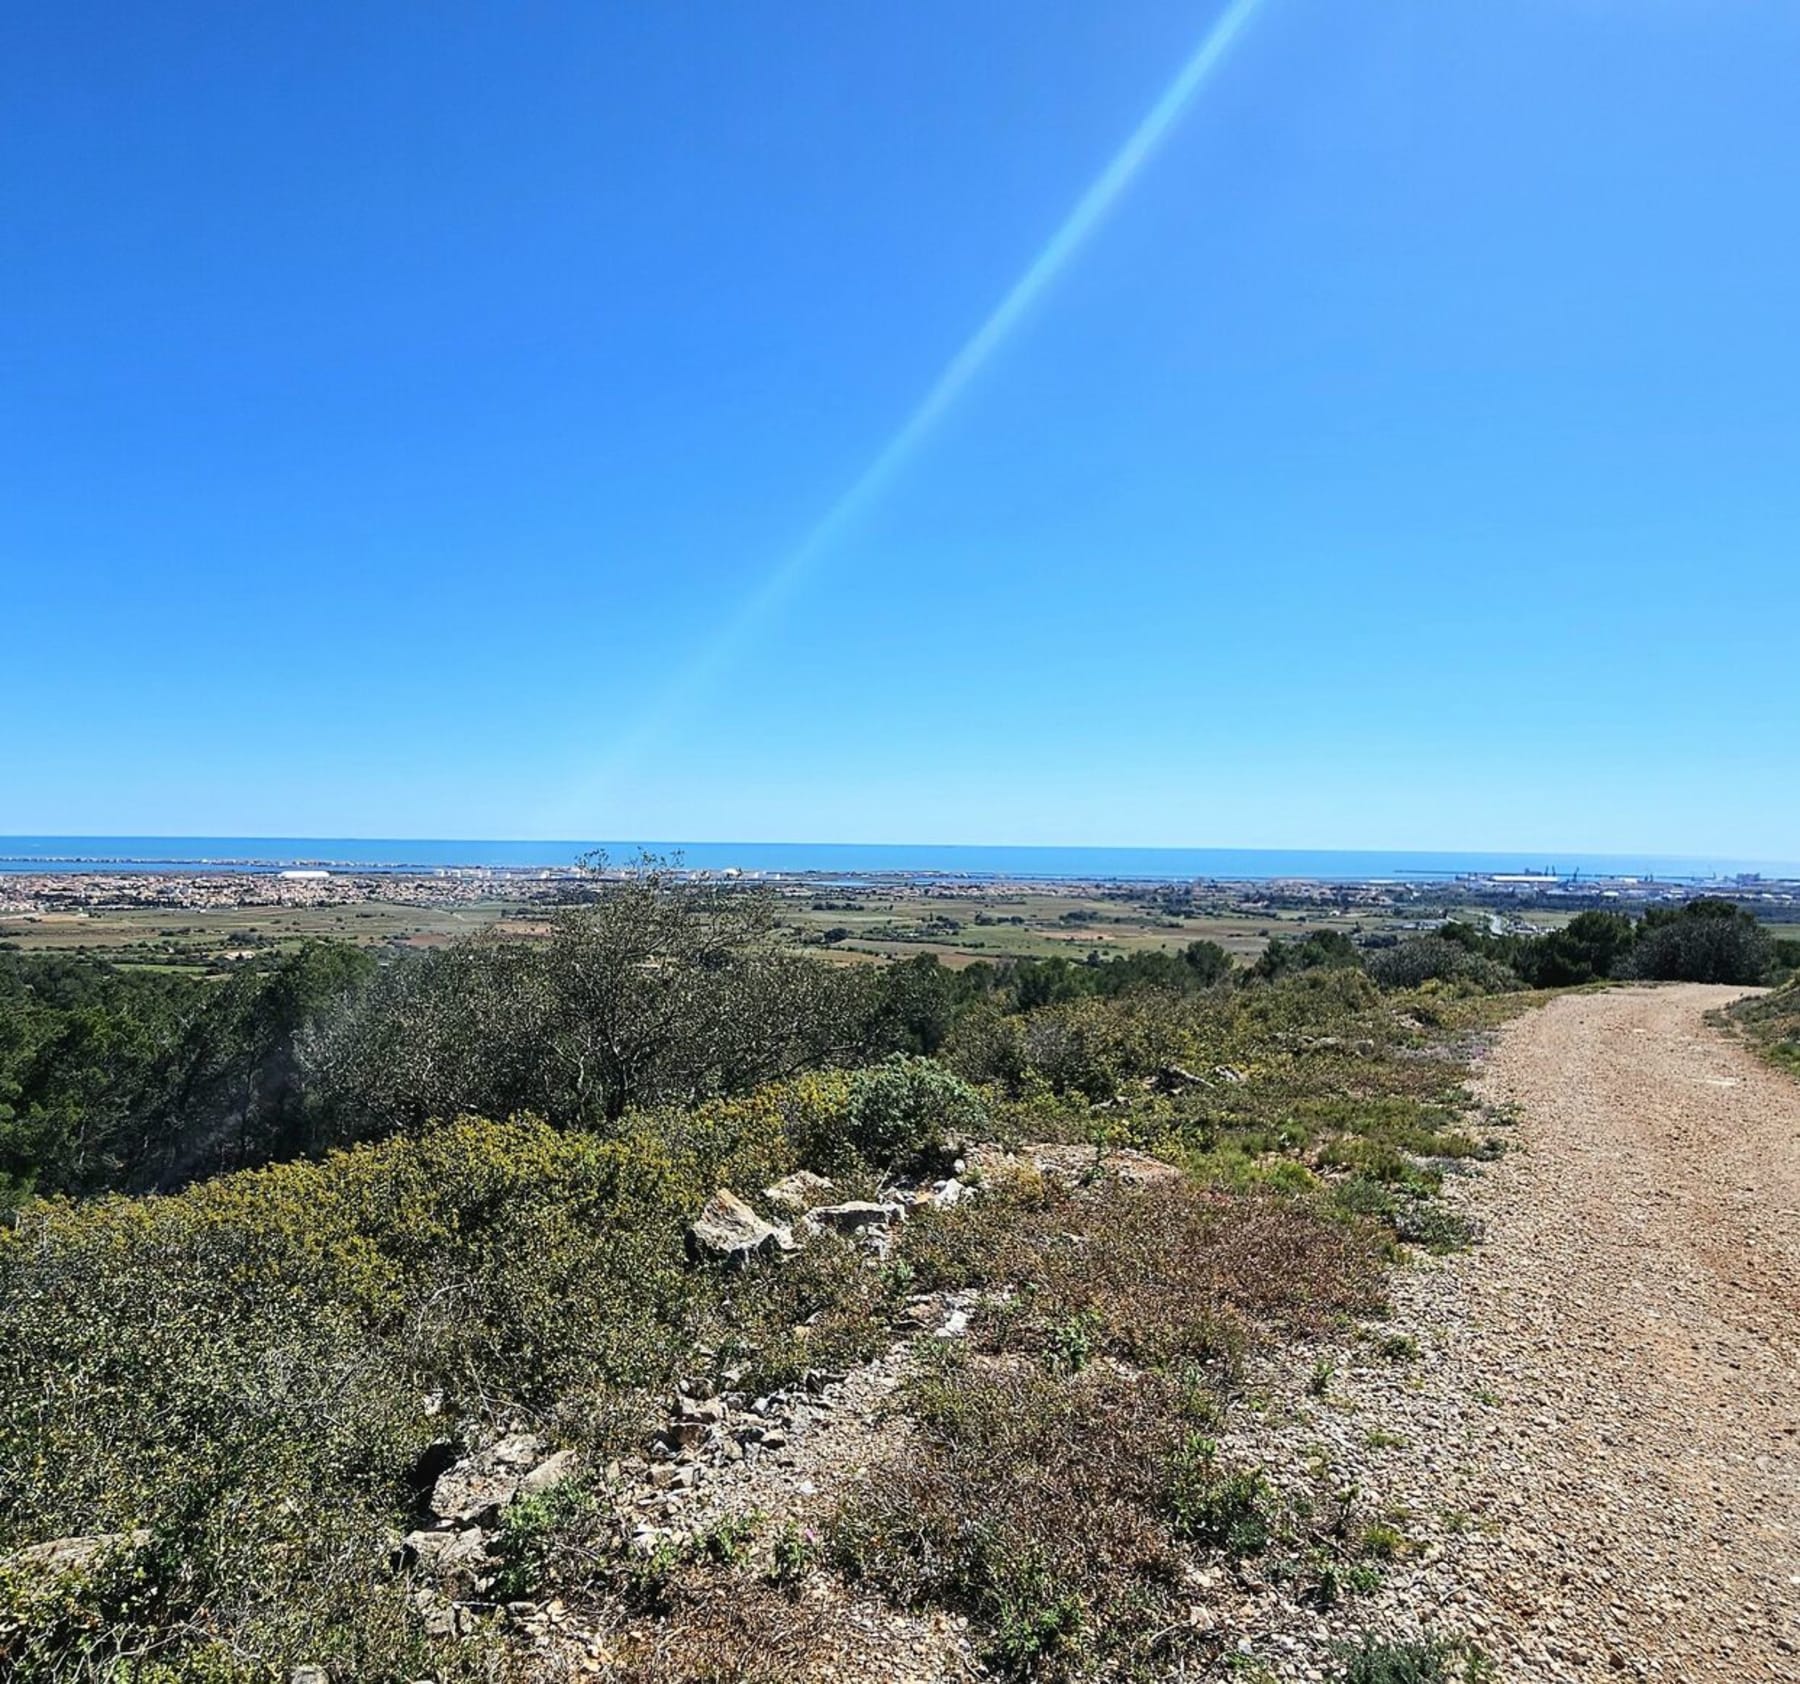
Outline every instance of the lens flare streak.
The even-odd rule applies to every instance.
[[[798,546],[778,563],[732,618],[684,667],[635,729],[615,744],[608,782],[641,761],[647,750],[708,692],[779,607],[883,492],[967,387],[1089,238],[1173,128],[1264,1],[1234,0],[1156,103],[1054,233],[1046,245],[953,358],[901,427]]]

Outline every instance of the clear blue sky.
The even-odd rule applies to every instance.
[[[768,583],[884,449],[1188,61],[1224,9],[1219,0],[911,0],[649,5],[59,3],[13,9],[0,53],[0,832],[544,836],[1612,849],[1794,857],[1800,827],[1800,8],[1784,0],[1267,0],[1124,192],[895,469],[773,597]]]

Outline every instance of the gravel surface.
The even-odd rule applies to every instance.
[[[1326,1460],[1333,1483],[1356,1489],[1359,1516],[1392,1526],[1406,1541],[1376,1591],[1321,1614],[1269,1594],[1222,1611],[1244,1647],[1282,1680],[1332,1677],[1331,1644],[1360,1635],[1462,1637],[1480,1646],[1504,1681],[1641,1679],[1724,1684],[1800,1680],[1800,1375],[1800,1087],[1704,1021],[1743,990],[1685,985],[1564,996],[1506,1026],[1480,1065],[1478,1092],[1487,1120],[1512,1148],[1499,1163],[1451,1182],[1445,1197],[1486,1226],[1485,1244],[1445,1259],[1422,1258],[1393,1277],[1391,1321],[1348,1348],[1279,1351],[1259,1368],[1263,1412],[1235,1418],[1226,1442],[1237,1457],[1261,1463],[1280,1487],[1299,1490]],[[1329,1384],[1307,1386],[1321,1362],[1333,1364]]]
[[[1485,1067],[1480,1090],[1489,1104],[1517,1108],[1522,1149],[1477,1194],[1490,1235],[1466,1276],[1472,1355],[1493,1375],[1498,1433],[1525,1476],[1504,1507],[1503,1556],[1485,1587],[1546,1677],[1639,1676],[1724,1683],[1800,1679],[1800,1396],[1800,1086],[1704,1022],[1706,1013],[1744,990],[1684,985],[1567,996],[1507,1027]]]

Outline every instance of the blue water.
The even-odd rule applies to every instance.
[[[687,868],[771,873],[811,872],[844,878],[890,873],[983,878],[1106,880],[1257,879],[1288,878],[1346,881],[1525,871],[1594,876],[1640,876],[1701,881],[1757,871],[1768,877],[1800,878],[1800,863],[1655,855],[1573,853],[1542,857],[1500,852],[1464,852],[986,846],[895,844],[625,842],[189,837],[0,837],[0,873],[131,871],[263,873],[295,867],[388,872],[429,871],[476,867],[516,870],[570,866],[591,849],[602,848],[618,864],[645,852],[678,857]]]

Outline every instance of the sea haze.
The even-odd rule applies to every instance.
[[[596,849],[622,864],[645,852],[676,859],[691,869],[854,876],[887,873],[1050,880],[1314,879],[1351,881],[1529,871],[1588,876],[1639,876],[1704,881],[1747,873],[1800,878],[1800,863],[1654,855],[1570,853],[1539,857],[1499,851],[1331,850],[648,841],[547,841],[210,837],[0,836],[0,873],[267,871],[301,867],[394,872],[484,868],[508,870],[567,867]]]

